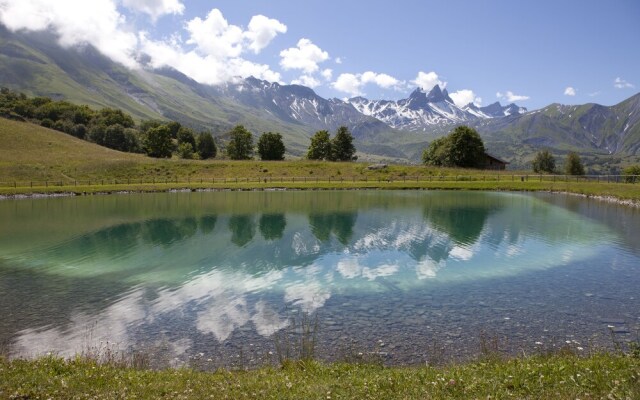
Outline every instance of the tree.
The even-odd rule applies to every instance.
[[[215,158],[217,154],[217,148],[214,140],[211,134],[205,132],[201,132],[198,136],[196,142],[196,149],[201,159]]]
[[[467,126],[458,126],[447,136],[433,141],[430,145],[423,153],[423,162],[428,165],[451,167],[472,168],[482,168],[485,164],[485,148],[481,137],[475,130]]]
[[[540,151],[536,154],[532,163],[533,165],[533,171],[537,173],[547,172],[548,173],[553,173],[555,170],[555,160],[550,151],[545,149],[545,150]]]
[[[130,128],[134,126],[134,121],[132,117],[119,109],[104,108],[99,111],[97,116],[94,119],[95,123],[100,123],[107,126],[118,124],[125,128]]]
[[[149,129],[146,135],[146,139],[144,145],[147,155],[158,158],[170,158],[173,145],[171,138],[171,130],[165,125],[163,125],[158,127]]]
[[[176,139],[178,133],[181,128],[181,124],[175,121],[171,121],[165,125],[169,128],[170,134],[172,139]]]
[[[253,157],[253,135],[241,125],[237,125],[230,133],[231,138],[226,148],[227,155],[233,160],[247,160]]]
[[[127,143],[123,126],[119,124],[115,124],[107,127],[104,133],[104,143],[98,143],[110,148],[122,151],[127,151]]]
[[[435,140],[430,144],[428,148],[423,151],[422,159],[424,164],[434,166],[444,166],[448,164],[447,155],[447,137],[442,137]]]
[[[262,134],[259,139],[257,145],[258,153],[262,161],[263,160],[284,160],[285,147],[282,139],[282,135],[278,133],[267,132]]]
[[[192,159],[194,154],[194,149],[191,143],[185,142],[184,142],[178,145],[178,147],[177,152],[180,158],[187,159]]]
[[[353,144],[354,139],[346,126],[342,126],[338,128],[336,135],[331,142],[331,159],[335,161],[349,161],[353,160],[356,150]]]
[[[320,130],[322,131],[317,131],[311,139],[311,143],[308,149],[307,158],[311,160],[326,160],[331,159],[331,142],[329,134],[327,130]]]
[[[177,141],[178,145],[180,145],[186,143],[190,144],[192,146],[192,150],[196,148],[196,142],[193,130],[190,129],[185,127],[180,127],[177,134]]]
[[[623,172],[625,176],[625,182],[630,183],[635,183],[639,181],[640,181],[640,165],[635,165],[627,167],[626,167]]]
[[[565,173],[569,175],[584,175],[585,173],[584,167],[580,158],[578,154],[574,152],[570,152],[567,156],[565,163]]]

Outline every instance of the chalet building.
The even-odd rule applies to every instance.
[[[509,163],[490,154],[486,153],[485,154],[486,161],[485,165],[485,169],[490,170],[505,170],[507,165]]]

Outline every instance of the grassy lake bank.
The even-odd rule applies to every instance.
[[[200,399],[206,398],[227,399],[262,398],[285,399],[338,399],[342,398],[379,399],[425,399],[517,398],[546,399],[605,398],[616,399],[632,399],[640,397],[640,358],[631,355],[598,353],[585,357],[570,355],[544,355],[507,359],[489,358],[465,364],[440,367],[386,367],[370,364],[323,364],[312,361],[287,362],[282,367],[266,367],[250,371],[232,371],[222,370],[213,373],[201,372],[187,368],[154,371],[109,364],[99,364],[92,360],[79,358],[67,361],[53,356],[30,360],[14,360],[0,359],[0,397],[15,399],[38,398],[167,398]]]

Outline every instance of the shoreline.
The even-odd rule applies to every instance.
[[[366,190],[404,190],[427,191],[431,190],[464,191],[478,191],[511,192],[515,193],[524,192],[539,192],[572,196],[636,208],[640,208],[640,199],[626,199],[611,195],[603,195],[582,193],[566,190],[515,188],[493,188],[489,187],[483,188],[466,187],[462,185],[455,187],[428,187],[419,185],[414,187],[408,186],[393,186],[337,187],[333,186],[329,187],[302,187],[298,186],[290,187],[285,186],[263,187],[222,187],[218,188],[178,187],[164,188],[104,190],[95,192],[89,191],[33,192],[9,194],[0,194],[0,200],[18,200],[92,196],[141,194],[150,193],[181,193],[204,192],[249,191],[333,191]]]

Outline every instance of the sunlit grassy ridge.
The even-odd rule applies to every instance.
[[[366,364],[322,364],[314,362],[290,362],[281,367],[266,367],[253,371],[222,371],[214,373],[199,372],[189,369],[164,370],[160,371],[141,370],[115,365],[101,365],[89,360],[78,359],[70,361],[49,357],[31,361],[21,360],[0,360],[0,398],[130,398],[235,399],[256,398],[279,399],[472,399],[477,398],[564,399],[589,398],[640,399],[640,359],[618,354],[596,354],[585,358],[570,355],[540,356],[512,359],[507,361],[496,359],[446,367],[397,367],[389,368]]]

